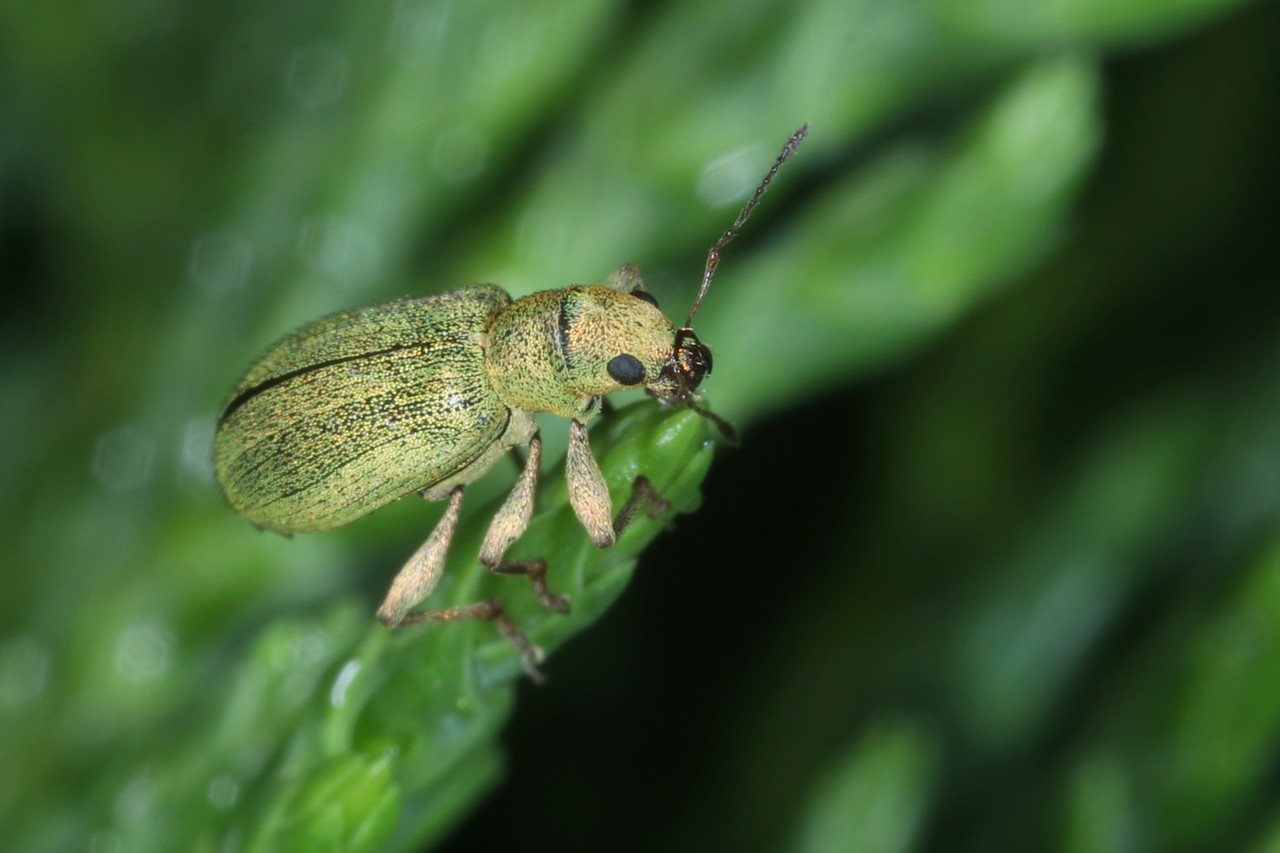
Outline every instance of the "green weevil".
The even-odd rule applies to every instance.
[[[534,414],[548,412],[571,421],[565,473],[572,507],[596,547],[609,547],[641,509],[658,516],[667,506],[643,475],[634,480],[631,497],[615,517],[606,483],[589,447],[587,426],[601,411],[603,397],[615,391],[640,387],[666,405],[693,408],[732,438],[732,427],[699,404],[695,391],[712,367],[711,353],[690,327],[718,265],[721,250],[736,235],[780,168],[805,138],[807,124],[795,131],[733,224],[709,251],[699,291],[684,326],[677,328],[658,308],[634,265],[623,264],[601,285],[576,285],[514,299],[501,288],[487,284],[330,315],[293,332],[271,347],[238,382],[218,421],[214,444],[215,472],[229,505],[260,527],[288,534],[341,527],[411,492],[449,503],[433,532],[396,575],[376,618],[388,627],[471,618],[492,620],[518,650],[526,670],[537,681],[541,652],[512,623],[498,599],[447,609],[413,611],[437,586],[459,515],[463,490],[509,451],[527,446],[527,456],[514,487],[491,522],[478,561],[493,572],[527,576],[544,608],[567,613],[568,602],[547,587],[545,560],[510,561],[503,554],[527,529],[542,453]]]

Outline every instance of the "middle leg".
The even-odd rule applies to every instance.
[[[546,579],[547,565],[544,559],[518,561],[504,559],[505,551],[526,532],[532,512],[541,455],[541,439],[536,433],[529,443],[529,453],[517,482],[491,522],[480,551],[479,560],[489,570],[499,574],[520,575],[528,578],[537,597],[545,609],[561,613],[569,613],[570,607],[567,599],[551,591]]]

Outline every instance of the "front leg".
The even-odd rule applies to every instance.
[[[570,422],[570,438],[566,460],[566,477],[571,506],[597,549],[612,546],[617,539],[612,522],[612,506],[607,484],[599,467],[590,450],[587,426],[575,419]]]
[[[639,476],[633,483],[631,496],[615,518],[612,512],[612,505],[605,479],[590,449],[587,426],[574,419],[570,427],[570,440],[566,462],[566,474],[571,505],[596,547],[603,548],[613,545],[641,508],[645,508],[651,517],[656,517],[669,509],[669,504],[659,496],[647,477]]]

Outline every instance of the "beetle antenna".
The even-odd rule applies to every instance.
[[[717,426],[725,440],[735,446],[739,444],[737,431],[730,423],[713,412],[688,400],[685,405],[699,415],[711,421]]]
[[[737,431],[729,422],[703,406],[698,405],[696,396],[687,389],[672,397],[663,397],[650,390],[645,391],[649,396],[657,400],[663,405],[670,408],[681,406],[689,408],[700,416],[713,422],[720,431],[723,437],[731,444],[736,446],[739,442]]]
[[[691,328],[692,321],[709,286],[720,261],[720,252],[737,234],[739,230],[745,223],[771,181],[778,172],[783,163],[794,153],[806,136],[810,124],[806,123],[792,133],[776,160],[734,222],[722,235],[709,251],[700,289],[686,321],[685,328]]]

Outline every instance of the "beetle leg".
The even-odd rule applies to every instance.
[[[587,427],[576,419],[570,421],[570,438],[566,460],[566,476],[570,501],[576,515],[587,531],[594,545],[599,548],[611,546],[616,540],[612,519],[612,506],[606,482],[600,469],[590,450]]]
[[[522,575],[529,579],[534,591],[544,608],[561,613],[569,612],[569,600],[552,592],[546,582],[547,566],[545,560],[513,561],[503,559],[505,552],[526,530],[531,516],[541,456],[541,440],[536,434],[530,440],[528,457],[513,489],[491,521],[479,554],[479,562],[491,571],[501,574]]]
[[[526,531],[532,512],[535,488],[540,464],[541,448],[540,437],[536,434],[530,439],[528,455],[521,472],[512,490],[491,521],[480,551],[479,561],[492,570],[501,562],[503,553]]]
[[[377,619],[388,627],[394,628],[403,623],[410,609],[429,595],[437,585],[442,573],[449,545],[456,529],[462,498],[463,489],[460,485],[450,493],[449,502],[445,512],[428,538],[410,558],[395,577],[384,601],[377,611]]]
[[[377,619],[389,628],[418,624],[424,622],[447,622],[465,619],[483,619],[493,621],[501,634],[514,646],[521,658],[524,668],[534,682],[543,683],[545,678],[536,665],[542,658],[542,651],[519,630],[507,615],[500,601],[495,599],[457,607],[410,612],[415,605],[430,595],[438,583],[443,569],[447,552],[456,527],[464,489],[460,485],[451,492],[446,511],[427,540],[415,553],[396,576],[386,598],[377,611]],[[536,437],[531,447],[532,468],[536,473],[538,450]]]
[[[623,293],[631,293],[637,290],[644,290],[643,282],[637,267],[630,263],[623,263],[613,271],[605,281],[604,286],[617,290]]]
[[[493,621],[501,634],[514,646],[521,658],[522,666],[533,682],[540,684],[545,683],[546,678],[537,665],[544,657],[541,648],[532,643],[515,625],[507,615],[501,602],[497,598],[473,604],[450,608],[409,613],[400,624],[407,625],[429,622],[441,623],[467,619],[483,619]]]
[[[611,546],[643,507],[651,517],[656,517],[669,510],[670,504],[661,497],[647,477],[640,475],[633,482],[631,495],[616,516],[611,519],[612,505],[604,477],[589,447],[587,427],[575,419],[570,423],[570,440],[566,462],[570,502],[576,514],[597,547],[602,548]]]
[[[640,474],[633,482],[631,495],[613,521],[613,529],[615,536],[620,536],[633,520],[640,509],[644,508],[650,517],[655,518],[670,510],[670,503],[661,497],[646,476]]]

